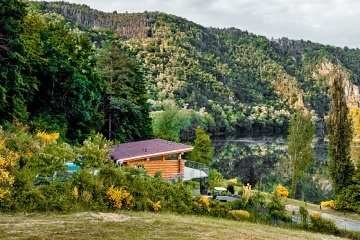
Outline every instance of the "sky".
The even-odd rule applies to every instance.
[[[211,27],[226,28],[233,27],[256,34],[276,39],[283,37],[296,40],[309,40],[313,42],[340,47],[360,48],[360,0],[66,0],[72,3],[85,4],[94,9],[106,12],[110,12],[117,11],[118,13],[129,12],[127,13],[150,11],[157,11],[175,15],[186,19],[192,21],[205,27]]]

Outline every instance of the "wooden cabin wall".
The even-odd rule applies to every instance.
[[[134,160],[127,162],[127,166],[135,166],[140,167],[144,166],[144,167],[146,171],[150,176],[154,176],[157,171],[161,171],[162,173],[162,177],[163,179],[168,180],[172,179],[172,177],[178,177],[179,173],[180,173],[182,177],[184,173],[184,162],[186,161],[180,160],[164,160],[166,161],[158,160]]]

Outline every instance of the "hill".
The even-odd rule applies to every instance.
[[[215,28],[206,28],[180,17],[160,12],[128,13],[106,13],[91,9],[87,6],[58,2],[39,2],[34,4],[43,13],[51,11],[61,15],[79,25],[97,45],[101,49],[101,31],[114,31],[122,40],[122,44],[127,47],[142,65],[147,81],[147,87],[154,107],[171,98],[181,108],[191,109],[195,111],[208,113],[212,120],[204,123],[212,133],[249,132],[259,131],[270,132],[285,132],[287,128],[287,121],[296,104],[305,105],[318,121],[318,133],[323,133],[323,119],[329,109],[329,86],[328,75],[335,69],[341,69],[346,76],[349,97],[358,101],[358,87],[360,75],[360,50],[330,46],[302,40],[278,39],[271,39],[234,28],[219,29]]]

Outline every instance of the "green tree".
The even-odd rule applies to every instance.
[[[108,155],[110,151],[107,146],[112,144],[112,142],[105,139],[102,134],[95,134],[93,131],[90,136],[84,141],[82,146],[74,147],[74,151],[78,156],[75,162],[77,164],[83,168],[99,169],[99,168],[103,167]]]
[[[139,64],[134,59],[130,58],[129,54],[115,42],[111,42],[110,46],[106,46],[98,53],[97,68],[101,75],[105,84],[105,91],[102,102],[102,111],[104,111],[107,121],[107,126],[102,129],[107,136],[109,140],[116,139],[122,142],[141,140],[150,138],[152,135],[152,129],[151,125],[152,121],[150,117],[149,110],[148,97],[146,88],[144,75]]]
[[[214,189],[214,187],[222,186],[224,181],[224,178],[221,173],[214,169],[212,169],[209,171],[208,182],[208,186],[210,190]]]
[[[333,73],[331,81],[332,84],[331,89],[331,105],[329,115],[326,122],[328,132],[327,136],[329,141],[328,147],[329,161],[328,165],[329,171],[332,181],[333,190],[335,197],[344,189],[351,184],[351,180],[354,173],[354,166],[350,158],[350,146],[352,139],[352,134],[353,132],[351,119],[348,115],[349,111],[346,102],[346,97],[343,86],[343,74],[338,70]]]
[[[277,191],[278,190],[274,190],[271,196],[270,201],[266,206],[268,214],[272,220],[279,220],[288,221],[290,220],[288,216],[286,214],[285,205],[281,197]]]
[[[69,139],[81,141],[87,137],[91,129],[100,130],[101,122],[101,116],[97,110],[101,100],[102,82],[100,77],[94,70],[95,62],[92,56],[94,52],[88,38],[83,35],[75,35],[59,23],[47,23],[41,19],[36,28],[31,25],[28,27],[35,32],[29,32],[23,37],[40,36],[39,43],[42,47],[39,51],[39,55],[37,59],[43,59],[40,64],[34,66],[38,69],[35,75],[39,82],[38,90],[34,98],[29,104],[29,110],[32,114],[33,126],[38,130],[58,131]],[[34,22],[29,20],[29,24]],[[31,42],[28,38],[26,42]]]
[[[203,129],[199,126],[198,126],[196,130],[196,136],[194,148],[190,155],[190,159],[197,162],[203,163],[207,165],[209,165],[210,164],[213,157],[214,148],[211,146],[211,142],[210,138]]]
[[[153,130],[156,137],[171,141],[179,142],[180,140],[179,136],[180,130],[184,129],[190,125],[191,113],[186,109],[182,109],[178,107],[174,101],[169,100],[164,103],[164,110],[153,112]]]
[[[289,142],[288,154],[290,161],[292,172],[292,183],[290,193],[290,197],[294,197],[298,180],[301,178],[304,172],[309,166],[309,165],[315,161],[314,155],[314,150],[311,144],[315,134],[315,127],[311,121],[311,116],[303,109],[297,109],[290,121],[288,138]]]
[[[17,119],[24,122],[28,119],[29,114],[27,108],[27,102],[34,94],[36,87],[36,82],[33,82],[34,78],[30,77],[28,73],[28,64],[25,57],[27,54],[24,42],[21,40],[20,36],[24,29],[24,19],[27,14],[26,3],[21,0],[0,0],[0,84],[0,114],[1,116],[0,123]]]

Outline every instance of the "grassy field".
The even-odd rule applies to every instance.
[[[333,236],[318,234],[309,232],[291,229],[286,229],[273,226],[205,217],[191,216],[184,216],[165,213],[135,212],[124,211],[117,213],[93,213],[89,212],[83,213],[65,214],[42,214],[38,213],[30,214],[0,214],[0,239],[225,239],[302,239],[341,239]]]

